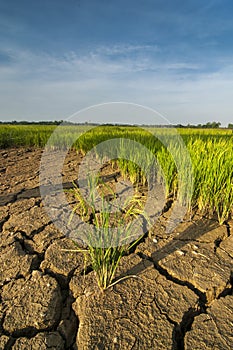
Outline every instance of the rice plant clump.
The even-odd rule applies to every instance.
[[[76,184],[70,191],[76,199],[77,203],[73,209],[72,215],[70,219],[71,222],[73,214],[77,213],[80,215],[83,221],[87,221],[88,218],[91,218],[92,227],[85,235],[87,248],[77,248],[77,251],[81,252],[85,255],[85,259],[91,266],[96,275],[99,287],[104,291],[119,281],[113,282],[117,268],[121,258],[134,247],[143,236],[135,237],[135,219],[141,219],[145,220],[145,214],[143,210],[143,203],[138,198],[134,197],[129,200],[124,204],[123,208],[112,212],[112,204],[105,200],[104,196],[96,191],[100,178],[89,177],[88,181],[90,190],[90,201],[87,202],[83,197],[80,190]],[[100,205],[97,211],[95,205],[96,201],[99,201]],[[123,279],[132,277],[132,275],[123,278]]]

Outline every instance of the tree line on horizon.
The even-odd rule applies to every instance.
[[[0,124],[9,125],[54,125],[56,126],[61,124],[64,125],[92,125],[97,126],[103,124],[88,122],[79,123],[75,123],[68,121],[59,120],[51,121],[18,121],[15,120],[11,121],[0,121]],[[222,123],[218,122],[212,121],[214,122],[208,122],[205,124],[199,124],[195,125],[191,124],[183,125],[184,124],[164,125],[152,125],[140,124],[142,125],[134,124],[135,125],[128,124],[124,124],[110,123],[106,123],[103,125],[110,126],[140,126],[145,127],[143,126],[156,127],[167,127],[188,128],[201,128],[205,129],[209,128],[213,129],[220,128],[221,124]],[[229,129],[233,129],[233,123],[229,123],[227,127]]]

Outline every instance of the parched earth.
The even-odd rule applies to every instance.
[[[0,349],[26,350],[63,349],[95,350],[100,349],[178,349],[196,350],[201,349],[233,349],[233,221],[229,220],[225,225],[219,226],[216,220],[202,217],[197,214],[190,220],[185,220],[170,234],[166,233],[165,227],[172,207],[168,206],[152,229],[137,246],[134,252],[122,258],[117,277],[129,275],[138,276],[126,279],[103,292],[99,291],[94,274],[89,268],[84,275],[85,262],[82,253],[75,252],[76,245],[59,230],[47,215],[42,204],[39,187],[39,169],[42,149],[18,149],[0,150],[0,250],[1,254],[0,277]],[[81,156],[71,151],[66,158],[63,169],[63,181],[66,187],[76,179]],[[55,195],[54,200],[55,209],[57,204]]]

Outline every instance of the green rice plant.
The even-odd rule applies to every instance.
[[[192,160],[194,176],[194,191],[192,201],[192,205],[197,207],[203,213],[212,215],[216,212],[220,224],[223,224],[231,212],[233,204],[233,177],[232,173],[233,163],[233,152],[232,143],[223,139],[217,139],[211,138],[205,141],[199,139],[188,144],[189,150]]]
[[[45,145],[56,126],[48,125],[7,125],[3,124],[5,125],[0,125],[0,148],[16,147],[23,146],[43,147]]]
[[[137,198],[133,198],[125,202],[122,210],[111,212],[112,204],[104,200],[104,197],[96,190],[100,181],[99,177],[88,176],[88,186],[90,189],[90,194],[88,203],[83,197],[79,188],[74,183],[74,188],[70,190],[77,200],[77,204],[73,209],[70,222],[75,212],[78,212],[82,219],[85,221],[90,213],[92,218],[92,227],[86,234],[85,240],[87,245],[87,249],[78,248],[77,251],[82,252],[85,256],[85,260],[89,262],[96,275],[99,287],[103,290],[105,290],[121,280],[130,277],[138,277],[133,275],[127,276],[113,282],[117,268],[119,264],[121,257],[128,253],[137,243],[142,237],[135,236],[133,220],[144,215],[142,202]],[[96,200],[100,200],[100,210],[96,210],[95,206]]]
[[[163,174],[159,171],[157,175],[157,178],[160,183],[160,177],[161,179],[164,175],[165,180],[166,196],[166,197],[173,196],[177,191],[177,171],[176,166],[174,160],[169,152],[165,147],[161,147],[157,154],[157,159],[160,165],[163,172]]]
[[[117,138],[136,141],[149,149],[157,159],[161,170],[157,167],[155,177],[158,181],[164,176],[166,191],[166,196],[176,199],[178,195],[185,199],[185,193],[191,184],[193,188],[191,201],[188,205],[190,212],[194,208],[199,209],[201,213],[209,215],[217,215],[220,224],[224,223],[232,213],[233,202],[232,195],[233,177],[232,173],[233,165],[233,134],[231,129],[177,129],[189,152],[192,162],[192,169],[186,169],[182,162],[182,154],[179,155],[179,148],[172,140],[173,134],[172,129],[151,127],[142,128],[131,126],[124,127],[120,126],[99,126],[95,127],[90,125],[61,125],[56,133],[56,125],[1,125],[0,127],[0,148],[24,146],[49,147],[57,149],[66,149],[71,147],[79,151],[84,155],[97,145],[106,140]],[[147,153],[143,154],[135,150],[125,142],[120,147],[120,159],[112,161],[113,165],[117,162],[122,174],[130,179],[132,183],[148,185],[146,175],[150,169],[152,159]],[[185,172],[192,171],[193,179],[193,184],[183,183],[182,179]],[[167,140],[171,139],[170,146],[166,147],[153,134],[163,137]],[[53,132],[53,142],[48,141]],[[140,168],[139,164],[143,158],[144,162]],[[176,161],[173,157],[175,154]]]

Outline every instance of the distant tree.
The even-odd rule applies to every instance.
[[[229,129],[233,129],[233,124],[231,123],[229,123],[228,126]]]
[[[213,122],[212,124],[212,128],[219,128],[221,125],[221,123],[219,122]]]
[[[204,125],[203,124],[203,128],[219,128],[221,124],[220,122],[209,122]]]
[[[55,125],[59,125],[63,123],[63,120],[56,120],[52,123]]]

